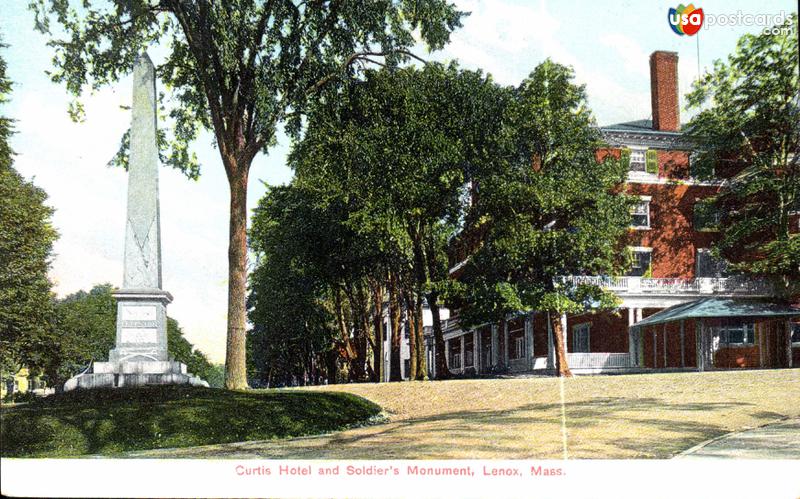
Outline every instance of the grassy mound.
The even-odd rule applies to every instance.
[[[365,423],[380,412],[380,406],[352,394],[302,391],[236,392],[206,388],[168,386],[131,389],[80,390],[50,397],[24,405],[3,408],[0,412],[0,451],[3,457],[60,457],[93,454],[113,455],[125,451],[176,447],[292,437],[330,432]]]

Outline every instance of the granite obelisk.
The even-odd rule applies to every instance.
[[[65,383],[64,389],[176,384],[186,384],[208,386],[206,382],[188,373],[185,365],[170,359],[168,352],[166,307],[172,300],[172,296],[162,288],[158,175],[157,116],[156,111],[155,68],[147,54],[143,54],[135,61],[133,76],[132,122],[130,130],[127,211],[126,221],[123,286],[114,293],[117,303],[116,345],[109,353],[108,362],[95,362],[89,371],[74,377]]]
[[[130,127],[127,212],[126,223],[123,287],[114,294],[118,303],[116,348],[110,352],[109,361],[168,361],[166,321],[166,305],[172,301],[172,296],[162,289],[158,177],[157,118],[156,113],[155,68],[146,53],[137,58],[133,73],[132,122]]]

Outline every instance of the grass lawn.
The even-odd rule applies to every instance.
[[[274,458],[379,459],[446,459],[495,458],[562,459],[562,410],[559,378],[517,378],[428,382],[339,385],[292,390],[297,393],[324,393],[345,392],[362,396],[382,406],[392,416],[387,424],[358,428],[318,438],[147,452],[140,455],[156,457],[235,458],[269,457]],[[568,458],[668,458],[710,438],[749,427],[762,425],[783,417],[800,417],[800,369],[576,377],[564,381]]]
[[[361,424],[380,413],[380,407],[360,397],[345,393],[299,391],[235,392],[215,389],[171,386],[128,389],[76,391],[0,410],[0,444],[3,457],[61,457],[91,454],[114,455],[125,451],[192,446],[220,443],[283,438],[330,432]]]

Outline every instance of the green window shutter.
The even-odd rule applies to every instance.
[[[626,170],[630,170],[630,161],[631,153],[630,149],[626,147],[622,147],[620,151],[620,158]]]
[[[648,149],[646,152],[646,172],[652,174],[658,174],[658,167],[657,152],[656,150]]]

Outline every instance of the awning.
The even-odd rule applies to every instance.
[[[632,327],[648,326],[689,319],[710,318],[756,317],[772,318],[800,316],[800,308],[791,305],[761,300],[755,300],[723,298],[706,298],[671,307],[654,314],[636,323]]]

